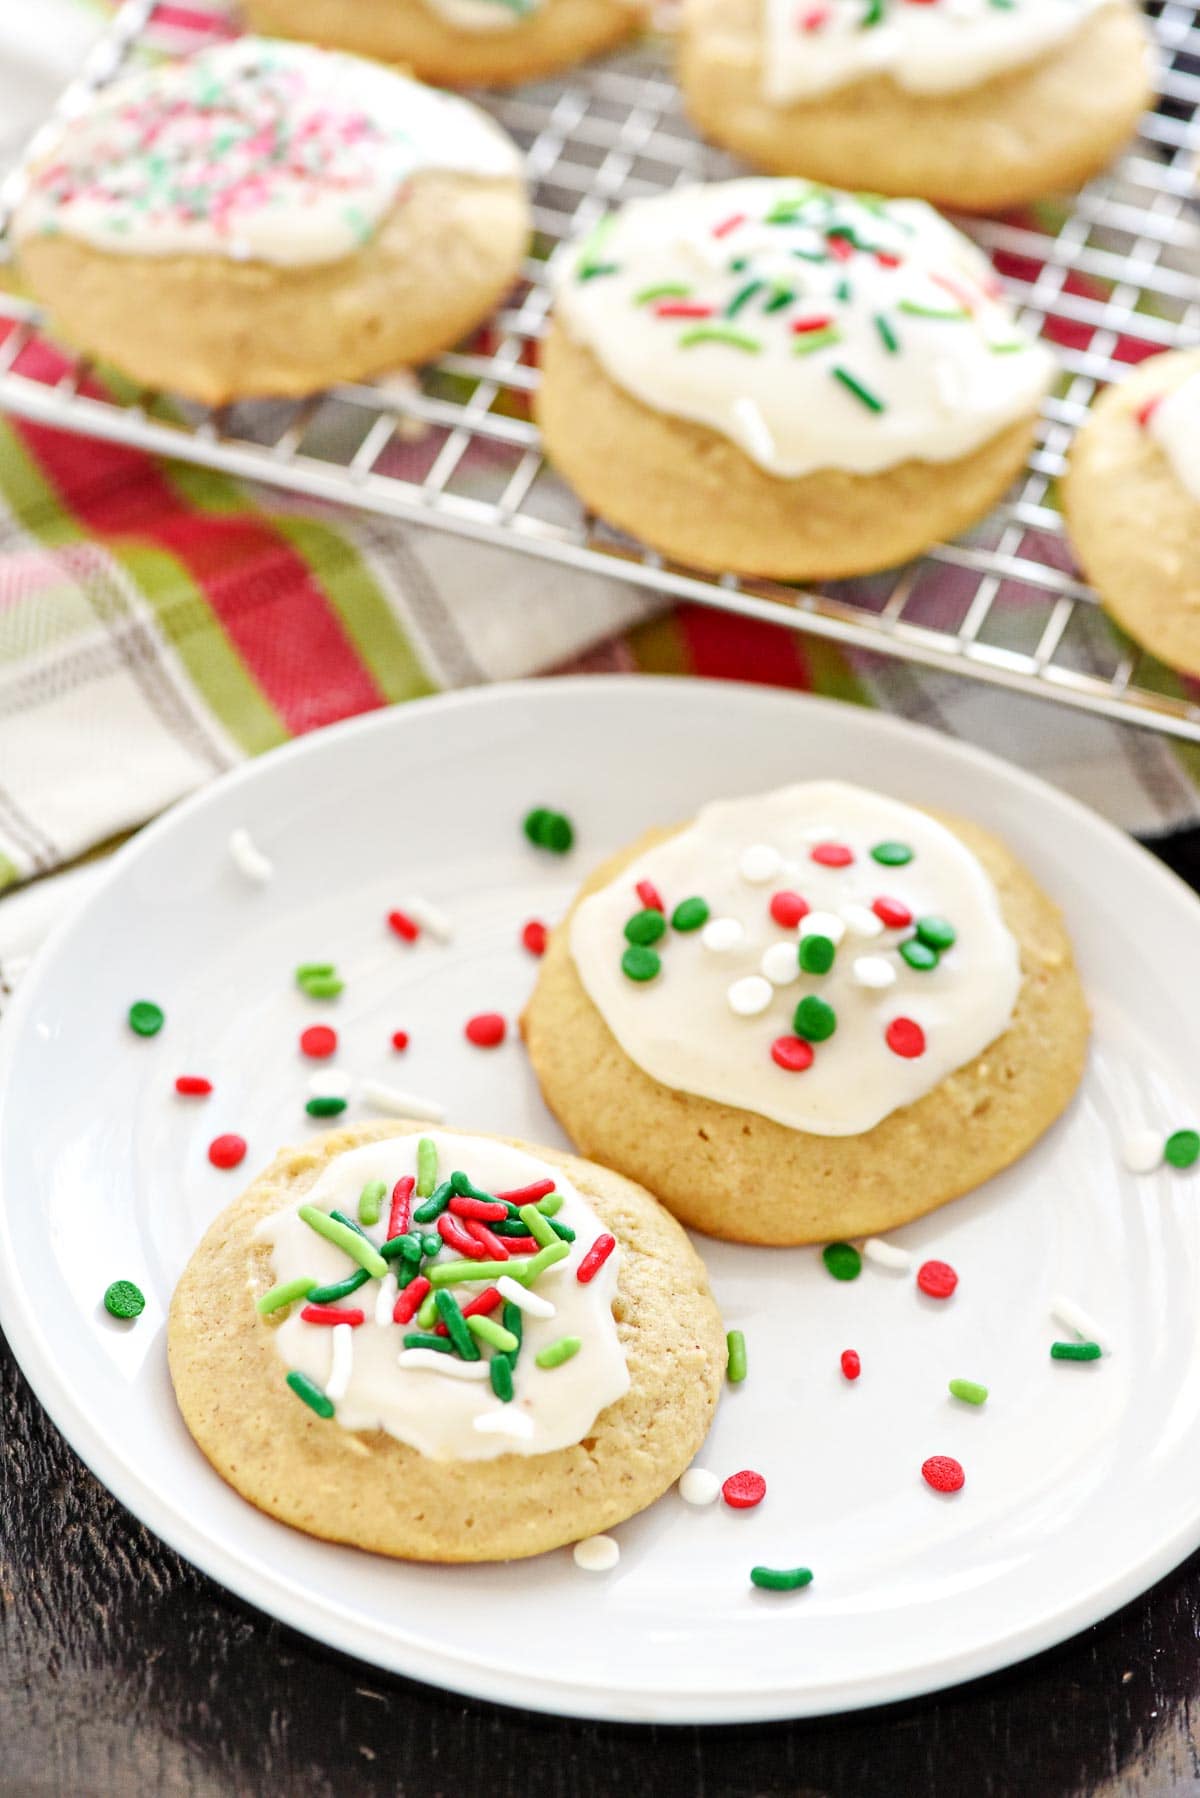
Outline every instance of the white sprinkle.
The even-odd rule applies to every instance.
[[[873,990],[883,990],[894,984],[897,978],[897,972],[892,963],[883,956],[874,955],[857,957],[853,964],[853,976],[858,985]]]
[[[764,844],[756,844],[747,848],[740,858],[739,871],[743,879],[753,884],[763,884],[773,879],[778,873],[782,865],[782,858],[774,847]]]
[[[785,986],[799,979],[800,971],[796,944],[791,940],[772,944],[764,953],[760,965],[764,976],[775,986]]]
[[[1149,1130],[1137,1130],[1129,1133],[1122,1143],[1122,1154],[1126,1167],[1134,1173],[1150,1173],[1163,1164],[1164,1138]]]
[[[872,1237],[866,1240],[863,1245],[863,1253],[868,1260],[881,1267],[896,1271],[905,1271],[911,1268],[914,1257],[907,1251],[884,1240]]]
[[[423,1348],[402,1349],[397,1358],[398,1364],[401,1368],[414,1371],[427,1371],[462,1380],[486,1380],[490,1378],[488,1361],[482,1359],[475,1362],[462,1361],[451,1355]]]
[[[532,1418],[508,1405],[502,1405],[475,1416],[474,1427],[479,1433],[504,1435],[517,1439],[529,1439],[535,1431]]]
[[[735,419],[741,428],[743,446],[754,459],[766,465],[772,464],[776,457],[776,443],[758,404],[747,396],[741,396],[734,401],[731,410]]]
[[[732,983],[727,992],[728,1003],[736,1015],[744,1017],[757,1016],[767,1009],[773,996],[773,989],[770,981],[759,975],[750,975]]]
[[[841,908],[841,917],[854,935],[867,938],[874,938],[882,934],[884,927],[881,919],[867,906],[852,904]]]
[[[1067,1297],[1057,1294],[1051,1299],[1050,1316],[1082,1340],[1096,1342],[1106,1354],[1111,1352],[1109,1340],[1106,1335],[1083,1308]]]
[[[239,872],[249,880],[259,884],[265,884],[273,878],[274,867],[271,861],[256,847],[246,827],[238,827],[230,835],[228,842],[228,852]]]
[[[447,1116],[446,1107],[438,1102],[409,1093],[372,1079],[362,1081],[360,1094],[363,1104],[372,1109],[392,1115],[440,1123]]]
[[[331,1371],[325,1387],[325,1396],[335,1403],[343,1398],[348,1388],[353,1368],[353,1327],[348,1324],[337,1324],[331,1329],[332,1343]]]
[[[503,1275],[496,1282],[497,1290],[510,1302],[527,1315],[543,1318],[552,1318],[556,1313],[556,1307],[549,1301],[537,1293],[529,1290],[509,1276]]]
[[[836,945],[840,944],[846,932],[846,925],[843,919],[832,912],[811,911],[802,919],[799,928],[800,939],[815,935],[825,936]]]
[[[721,1489],[721,1481],[717,1475],[706,1469],[693,1466],[686,1471],[678,1482],[678,1490],[681,1497],[688,1503],[695,1506],[707,1506],[716,1501]]]
[[[718,918],[712,920],[703,927],[701,934],[701,940],[705,948],[716,953],[724,953],[736,947],[744,938],[743,926],[734,918]]]
[[[385,1327],[393,1321],[393,1311],[399,1288],[396,1275],[390,1271],[380,1283],[377,1297],[374,1321],[377,1326]]]
[[[440,942],[447,943],[453,939],[454,925],[444,912],[420,896],[410,897],[403,901],[400,909],[407,913],[419,926]]]
[[[353,1078],[341,1069],[323,1067],[309,1075],[307,1087],[310,1097],[318,1098],[323,1097],[349,1099],[353,1089]]]
[[[599,1535],[577,1542],[573,1547],[573,1557],[576,1565],[583,1570],[590,1572],[607,1572],[617,1565],[620,1557],[619,1545],[613,1538],[605,1535]]]

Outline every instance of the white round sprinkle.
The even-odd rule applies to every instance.
[[[556,1306],[541,1295],[526,1288],[506,1274],[496,1281],[496,1286],[502,1295],[522,1312],[532,1317],[551,1318],[556,1314]]]
[[[883,990],[894,984],[897,978],[897,971],[893,964],[883,956],[874,955],[857,957],[853,964],[853,973],[856,983],[863,987],[873,990]]]
[[[773,879],[778,873],[782,865],[782,858],[776,849],[769,845],[759,844],[746,848],[740,859],[739,870],[743,879],[754,884],[763,884]]]
[[[866,1240],[863,1246],[863,1253],[866,1259],[879,1266],[893,1271],[905,1271],[911,1268],[914,1257],[907,1251],[882,1239],[871,1238]]]
[[[771,945],[763,954],[761,965],[763,975],[775,986],[785,986],[799,979],[800,971],[796,945],[790,940]]]
[[[344,1397],[349,1385],[353,1367],[353,1327],[348,1324],[336,1324],[331,1331],[331,1371],[325,1387],[325,1396],[331,1401],[336,1403]]]
[[[758,1016],[767,1008],[774,994],[771,982],[760,975],[751,975],[734,982],[729,988],[727,994],[729,1005],[736,1015],[744,1017]]]
[[[799,935],[801,939],[815,935],[826,937],[835,945],[840,944],[846,932],[846,925],[842,918],[832,912],[812,911],[803,918],[799,927]]]
[[[852,904],[841,908],[841,916],[848,928],[854,935],[866,938],[875,938],[882,934],[884,927],[881,919],[867,906]]]
[[[323,1097],[349,1099],[353,1089],[353,1077],[338,1068],[323,1067],[310,1075],[308,1079],[308,1090],[310,1097],[318,1098]]]
[[[361,1100],[369,1108],[392,1115],[433,1122],[442,1122],[446,1116],[446,1108],[438,1102],[422,1098],[417,1095],[397,1089],[375,1080],[363,1080],[361,1087]]]
[[[255,845],[247,829],[238,826],[230,835],[228,842],[228,851],[239,872],[246,878],[258,884],[265,884],[272,879],[274,872],[273,864]]]
[[[688,1503],[697,1506],[707,1506],[716,1501],[721,1489],[721,1481],[717,1475],[706,1469],[693,1466],[686,1471],[678,1482],[679,1495]]]
[[[422,1348],[410,1348],[401,1350],[397,1358],[398,1365],[405,1370],[430,1372],[454,1379],[469,1380],[486,1380],[490,1378],[489,1362],[486,1358],[475,1362],[462,1361],[453,1356]]]
[[[474,1420],[474,1428],[478,1433],[495,1434],[512,1438],[526,1440],[533,1436],[534,1430],[533,1420],[525,1413],[518,1411],[510,1405],[501,1405],[494,1409],[477,1415]],[[481,1363],[486,1368],[488,1363]],[[473,1363],[468,1365],[481,1365]]]
[[[1056,1295],[1051,1299],[1050,1316],[1082,1340],[1096,1342],[1106,1354],[1110,1352],[1108,1337],[1083,1308],[1064,1295]]]
[[[423,930],[440,942],[447,943],[453,938],[453,925],[445,913],[428,901],[418,896],[409,896],[403,900],[400,908]]]
[[[573,1557],[576,1565],[587,1572],[607,1572],[617,1565],[620,1557],[619,1545],[613,1538],[605,1535],[598,1535],[575,1543],[573,1550]]]
[[[1138,1130],[1128,1133],[1122,1145],[1122,1154],[1126,1167],[1134,1173],[1150,1173],[1163,1163],[1164,1140],[1162,1136],[1148,1130]]]
[[[727,952],[740,944],[744,936],[743,926],[735,919],[729,918],[718,918],[712,920],[704,926],[701,935],[701,940],[705,948],[716,953]]]

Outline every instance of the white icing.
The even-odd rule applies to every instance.
[[[823,781],[705,807],[691,826],[641,856],[609,885],[583,901],[571,921],[570,948],[584,986],[628,1057],[665,1086],[763,1115],[799,1131],[831,1136],[860,1134],[923,1095],[986,1048],[1010,1023],[1021,984],[1019,948],[1004,922],[992,882],[962,842],[927,814],[843,782]],[[770,889],[747,883],[738,867],[745,846],[767,840],[784,857],[779,882],[822,911],[887,897],[907,904],[915,918],[948,918],[958,937],[933,971],[915,971],[897,953],[912,929],[888,929],[871,957],[855,957],[851,946],[839,948],[831,972],[774,990],[766,1013],[746,1020],[733,1016],[726,998],[731,980],[754,972],[773,943],[798,944],[799,933],[777,925],[770,915]],[[741,944],[718,958],[707,953],[697,934],[670,930],[658,945],[662,971],[649,983],[632,982],[621,970],[625,923],[637,908],[635,884],[653,881],[669,912],[684,898],[698,896],[742,926]],[[812,1066],[797,1074],[775,1065],[770,1050],[777,1037],[791,1035],[796,1004],[810,994],[825,1000],[837,1014],[836,1032],[815,1046]],[[908,1060],[888,1048],[885,1030],[897,1018],[913,1019],[926,1033],[926,1053]],[[915,851],[906,867],[880,866],[869,853],[874,844],[903,841]],[[813,845],[826,840],[850,847],[855,861],[843,869],[812,861]],[[861,978],[864,961],[884,963],[892,975],[888,985]]]
[[[1002,8],[990,0],[882,0],[882,17],[877,24],[868,24],[869,0],[765,0],[763,89],[766,99],[778,104],[813,97],[868,77],[885,75],[910,93],[933,94],[961,91],[1053,53],[1084,27],[1086,18],[1111,0],[1017,0]]]
[[[283,1322],[271,1328],[282,1368],[301,1370],[323,1390],[344,1388],[335,1412],[336,1423],[354,1432],[381,1429],[433,1459],[486,1460],[505,1453],[542,1454],[576,1444],[588,1433],[600,1412],[628,1391],[629,1376],[612,1313],[621,1250],[616,1247],[589,1284],[579,1284],[575,1269],[604,1227],[574,1185],[554,1168],[523,1150],[485,1139],[431,1132],[438,1150],[440,1179],[459,1169],[484,1191],[511,1190],[551,1176],[564,1201],[557,1217],[577,1233],[568,1257],[548,1268],[527,1297],[544,1302],[526,1306],[512,1402],[501,1404],[493,1394],[487,1372],[491,1350],[482,1342],[480,1362],[461,1362],[431,1350],[403,1347],[403,1336],[420,1332],[418,1324],[396,1325],[376,1295],[395,1280],[370,1281],[340,1304],[365,1311],[366,1322],[354,1328],[304,1323],[297,1303]],[[415,1133],[361,1146],[331,1160],[303,1202],[326,1212],[337,1209],[353,1219],[362,1187],[381,1179],[390,1190],[400,1177],[417,1173]],[[354,1270],[345,1252],[311,1230],[294,1203],[263,1222],[257,1234],[271,1244],[274,1282],[310,1277],[330,1284]],[[563,1336],[578,1336],[583,1346],[571,1359],[550,1370],[536,1367],[536,1354]],[[483,1286],[457,1285],[449,1289],[464,1303]],[[385,1238],[386,1209],[380,1224],[365,1231],[376,1245]],[[437,1263],[460,1259],[451,1248],[443,1248]],[[333,1338],[353,1336],[350,1351],[338,1348]]]
[[[511,141],[477,108],[369,61],[308,46],[245,36],[188,58],[140,71],[99,91],[87,111],[65,122],[33,173],[13,223],[17,238],[61,232],[106,251],[155,255],[203,254],[292,266],[331,262],[351,254],[371,237],[417,170],[441,169],[484,178],[517,178],[520,160]]]
[[[770,474],[794,479],[827,467],[870,475],[911,459],[937,463],[960,459],[1039,406],[1056,368],[1050,351],[1021,334],[982,253],[923,202],[867,200],[793,181],[757,177],[683,189],[626,204],[583,247],[557,264],[557,313],[569,335],[593,352],[610,378],[648,406],[720,431]],[[714,330],[734,333],[741,344],[695,336]],[[845,382],[849,376],[883,409],[875,410]],[[676,316],[681,305],[705,316]]]
[[[455,29],[469,33],[494,34],[509,31],[540,10],[545,0],[424,0],[430,9]]]
[[[1150,413],[1147,426],[1150,434],[1164,452],[1179,482],[1193,499],[1200,501],[1200,372],[1196,372],[1176,389],[1163,397]]]

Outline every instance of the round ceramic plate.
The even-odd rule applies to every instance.
[[[907,1697],[998,1668],[1059,1641],[1139,1593],[1200,1542],[1200,1174],[1124,1172],[1118,1146],[1131,1127],[1166,1131],[1200,1117],[1200,921],[1192,895],[1120,834],[1040,783],[959,744],[863,710],[732,685],[591,679],[478,691],[377,714],[268,756],[171,813],[117,856],[106,882],[38,960],[0,1036],[0,1314],[23,1368],[60,1429],[117,1497],[180,1552],[243,1597],[318,1639],[386,1669],[509,1704],[606,1719],[723,1722],[814,1714]],[[337,1021],[340,1067],[444,1102],[452,1123],[558,1143],[516,1038],[489,1052],[464,1041],[463,1022],[483,1008],[515,1016],[536,974],[519,932],[531,915],[554,919],[591,863],[649,826],[682,818],[701,802],[815,776],[842,776],[978,819],[1004,836],[1066,910],[1095,1012],[1095,1047],[1080,1100],[1019,1167],[894,1239],[957,1267],[961,1285],[948,1304],[922,1298],[909,1275],[867,1266],[856,1284],[831,1280],[817,1250],[762,1250],[700,1241],[728,1325],[746,1332],[750,1377],[725,1395],[700,1463],[723,1475],[750,1466],[767,1478],[768,1499],[753,1512],[689,1508],[674,1491],[619,1530],[621,1563],[605,1577],[580,1572],[567,1550],[526,1563],[450,1570],[393,1563],[306,1538],[256,1512],[215,1476],[182,1428],[167,1376],[164,1321],[172,1287],[206,1225],[281,1144],[305,1137],[309,1074],[296,1036],[317,1018]],[[1061,1292],[1097,1318],[1113,1352],[1093,1365],[1051,1361],[1052,1299]],[[454,919],[454,942],[404,945],[384,925],[387,911],[417,893]],[[520,829],[527,808],[548,802],[573,816],[578,844],[564,859],[530,848]],[[292,972],[304,960],[335,960],[347,987],[334,1006],[304,998]],[[149,1304],[134,1327],[109,1320],[98,1300],[114,1277],[138,1280]],[[248,884],[226,847],[241,825],[276,865],[270,885]],[[815,1582],[794,1596],[752,1589],[752,1564],[811,1566]],[[940,1452],[964,1463],[966,1489],[941,1499],[921,1482],[921,1462]],[[206,1144],[224,1130],[243,1133],[251,1151],[237,1173],[210,1167]],[[124,1019],[137,998],[157,999],[168,1020],[156,1039],[134,1037]],[[949,1398],[953,1376],[986,1382],[992,1397],[977,1411]],[[174,1097],[179,1072],[212,1078],[208,1101]],[[846,1347],[863,1358],[854,1387],[838,1371]]]

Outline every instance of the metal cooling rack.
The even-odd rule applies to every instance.
[[[1120,167],[1089,184],[1069,211],[1045,205],[1001,220],[960,221],[991,254],[1027,325],[1058,346],[1066,372],[1045,408],[1038,442],[1015,492],[971,534],[887,575],[804,590],[766,582],[700,576],[665,561],[589,516],[543,461],[528,407],[549,300],[545,266],[560,239],[590,228],[612,201],[734,171],[732,162],[698,142],[683,118],[664,46],[648,43],[560,79],[480,99],[525,151],[534,198],[535,245],[512,303],[465,347],[420,374],[341,388],[300,404],[256,403],[209,412],[147,393],[118,400],[82,360],[52,369],[37,351],[38,310],[18,297],[0,295],[0,409],[33,421],[166,454],[304,494],[523,551],[583,574],[602,576],[1001,686],[1200,742],[1200,691],[1141,653],[1115,630],[1077,577],[1050,490],[1095,390],[1150,352],[1200,340],[1200,214],[1196,207],[1200,129],[1200,27],[1194,5],[1150,0],[1163,61],[1159,104]],[[70,110],[136,57],[179,44],[179,8],[127,0],[57,110]],[[0,253],[4,219],[17,191],[18,174],[0,194]]]

